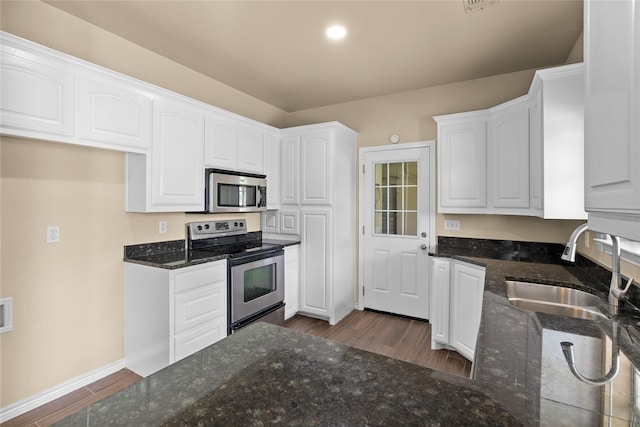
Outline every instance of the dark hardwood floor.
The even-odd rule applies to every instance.
[[[431,350],[431,325],[423,321],[370,311],[362,311],[354,310],[335,326],[331,326],[325,321],[297,315],[286,322],[285,326],[289,328],[365,350],[459,376],[470,377],[472,363],[455,351],[443,350]]]
[[[91,404],[123,389],[142,378],[128,369],[124,369],[70,393],[64,396],[3,423],[1,427],[15,427],[20,426],[37,427],[48,426],[57,421]]]
[[[447,350],[430,350],[431,325],[426,322],[369,311],[359,311],[355,310],[336,325],[331,327],[326,321],[300,316],[296,316],[286,322],[285,327],[390,357],[460,376],[469,377],[471,372],[471,363],[456,352]],[[138,381],[141,377],[126,369],[120,371],[6,422],[1,427],[15,427],[19,426],[38,427],[48,426],[64,417],[85,407]]]

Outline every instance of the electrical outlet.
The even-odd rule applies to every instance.
[[[48,226],[47,229],[46,239],[47,243],[58,243],[60,240],[60,231],[59,226]]]
[[[449,230],[458,231],[460,230],[460,221],[458,220],[445,220],[445,230]]]
[[[159,233],[162,234],[167,233],[168,229],[167,221],[160,221],[159,224]]]

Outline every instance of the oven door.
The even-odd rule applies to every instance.
[[[256,314],[284,301],[284,251],[280,250],[269,254],[263,254],[241,259],[230,260],[230,321],[231,325]]]

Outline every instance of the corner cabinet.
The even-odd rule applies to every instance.
[[[489,109],[433,117],[438,126],[438,212],[443,213],[521,215],[560,219],[581,219],[586,217],[583,207],[583,91],[582,86],[583,64],[573,64],[537,71],[528,94]]]
[[[282,167],[281,172],[282,184],[279,232],[300,235],[300,281],[299,312],[314,317],[325,319],[331,324],[335,324],[355,308],[355,303],[356,227],[356,132],[336,122],[284,129],[281,132]]]
[[[138,212],[202,211],[204,207],[204,166],[203,162],[204,142],[204,113],[178,101],[164,100],[155,100],[153,104],[153,134],[151,154],[139,154],[127,153],[126,161],[127,181],[127,211]]]
[[[430,321],[432,328],[431,348],[435,350],[446,348],[450,348],[457,351],[467,359],[473,361],[481,317],[485,277],[485,268],[461,261],[437,257],[432,259],[431,314]]]
[[[586,79],[585,174],[585,206],[588,213],[589,228],[598,231],[640,242],[640,119],[640,38],[640,8],[637,1],[627,0],[615,2],[585,1],[585,75]]]
[[[200,265],[171,270],[130,263],[125,263],[125,359],[126,367],[142,376],[147,376],[226,337],[227,331],[227,260],[221,260]]]

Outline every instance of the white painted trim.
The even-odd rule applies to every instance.
[[[123,358],[110,364],[68,380],[55,386],[40,392],[32,396],[0,409],[0,423],[4,423],[11,419],[23,414],[63,396],[73,391],[81,388],[125,368],[125,359]]]
[[[394,151],[415,148],[430,147],[433,155],[430,158],[430,168],[429,209],[430,213],[429,234],[429,250],[435,247],[436,243],[436,144],[435,140],[422,141],[390,145],[367,147],[363,147],[359,149],[358,168],[358,197],[359,201],[358,218],[358,302],[355,306],[357,310],[364,310],[364,304],[362,296],[364,285],[364,249],[362,239],[362,229],[364,222],[364,213],[363,209],[364,197],[362,190],[365,184],[362,171],[364,165],[363,161],[364,153],[388,151]]]

